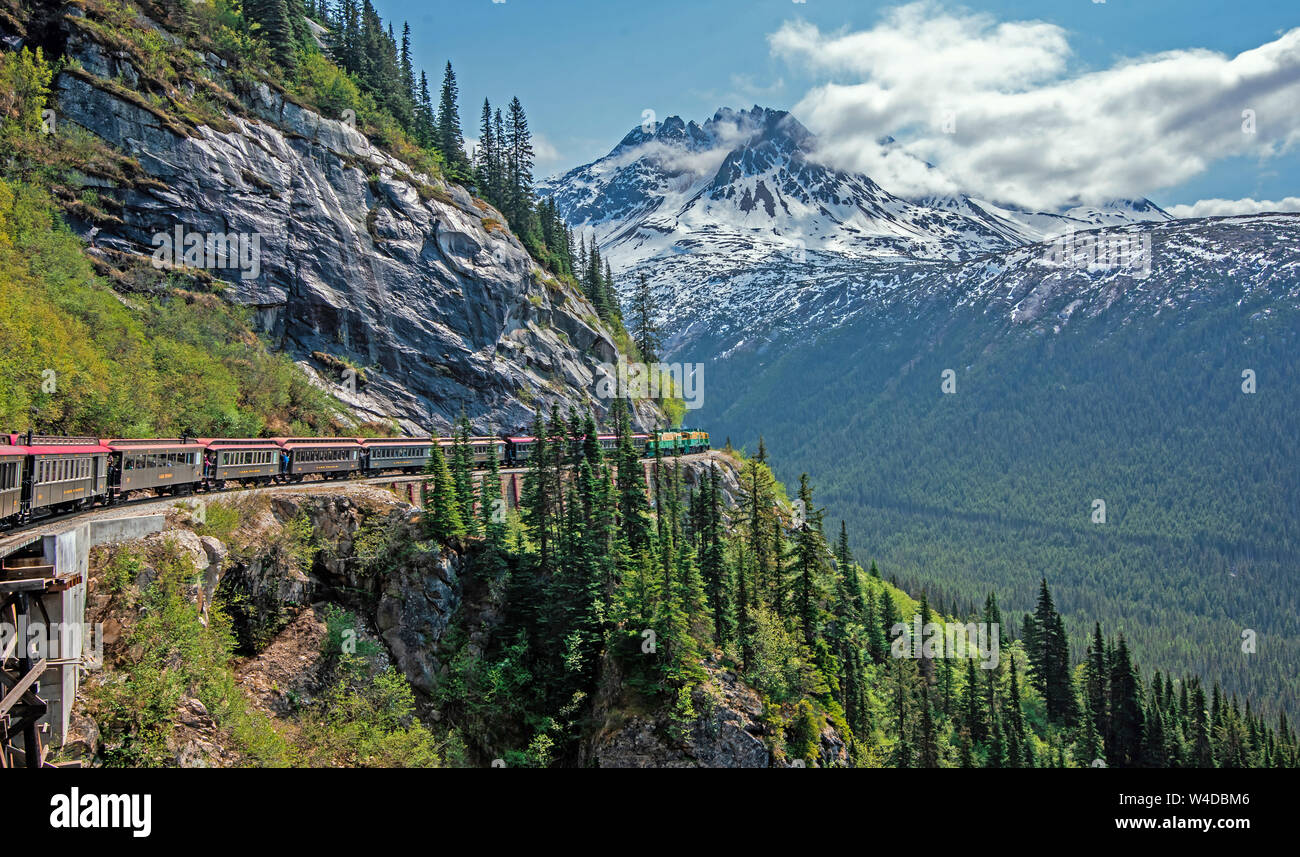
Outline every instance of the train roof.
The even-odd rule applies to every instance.
[[[100,443],[114,450],[130,448],[134,450],[159,449],[193,451],[204,448],[206,444],[193,440],[183,441],[179,439],[105,439]]]
[[[66,455],[77,454],[84,455],[111,454],[112,450],[105,446],[97,444],[88,445],[55,444],[57,445],[38,445],[28,446],[14,445],[0,446],[0,455]]]
[[[356,438],[357,442],[364,446],[397,445],[407,446],[412,445],[432,445],[433,441],[433,437],[406,437],[402,438]]]
[[[537,438],[529,436],[507,437],[510,442],[520,443],[527,442],[535,442]],[[618,436],[615,434],[597,434],[598,440],[616,440]],[[649,435],[637,433],[629,436],[634,439],[641,438],[648,438]],[[585,440],[585,434],[581,439]],[[567,436],[562,439],[569,439]]]
[[[358,440],[350,438],[275,438],[274,443],[286,449],[295,449],[319,447],[332,448],[361,448],[361,444]]]
[[[30,445],[25,444],[25,436],[17,434],[0,435],[0,455],[49,455],[86,454],[108,454],[112,451],[101,444],[98,438],[88,437],[70,437],[32,436]]]
[[[271,447],[278,446],[276,439],[268,438],[201,438],[196,440],[198,444],[206,447],[217,448],[244,447]]]

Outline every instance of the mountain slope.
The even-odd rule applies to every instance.
[[[785,479],[807,470],[822,487],[824,504],[863,536],[856,549],[876,557],[915,590],[927,589],[934,601],[978,604],[987,588],[998,588],[1004,607],[1028,608],[1041,574],[1050,578],[1078,647],[1094,619],[1122,631],[1150,668],[1197,670],[1276,709],[1300,703],[1293,666],[1300,658],[1294,567],[1300,559],[1300,485],[1294,465],[1300,378],[1300,216],[1261,215],[1130,227],[1119,233],[1151,237],[1151,275],[1121,270],[1060,269],[1043,259],[1048,246],[1025,248],[888,287],[865,288],[842,297],[853,302],[841,325],[816,332],[772,326],[761,349],[735,349],[708,362],[703,423],[737,443],[753,444],[760,427]],[[1242,653],[1242,634],[1249,629],[1262,641],[1254,654]],[[1106,523],[1092,521],[1097,499],[1106,503]],[[943,394],[944,373],[950,369],[956,393]]]
[[[1027,212],[967,196],[906,200],[888,193],[867,176],[837,170],[818,161],[816,138],[789,113],[757,107],[747,111],[720,110],[703,125],[672,117],[660,125],[634,129],[606,157],[539,185],[539,192],[554,198],[558,212],[579,232],[594,239],[617,270],[625,293],[644,274],[654,289],[669,355],[697,359],[743,347],[762,347],[770,320],[808,328],[844,323],[856,304],[853,292],[919,283],[961,262],[1081,230],[1171,219],[1149,201],[1117,200],[1102,206],[1075,206],[1059,212]]]
[[[1300,704],[1300,690],[1288,665],[1300,661],[1300,635],[1289,568],[1298,559],[1300,494],[1292,468],[1300,295],[1299,218],[1288,214],[1176,222],[1149,201],[1119,201],[1032,213],[967,196],[904,201],[888,198],[866,177],[843,177],[809,164],[816,143],[793,120],[770,111],[754,111],[696,126],[669,119],[658,137],[633,133],[608,157],[549,186],[572,223],[591,230],[629,283],[644,273],[652,284],[663,328],[665,357],[705,363],[704,409],[692,416],[720,436],[751,447],[763,433],[786,481],[806,470],[823,489],[826,506],[862,535],[858,550],[875,555],[916,590],[971,606],[995,586],[1018,608],[1031,607],[1040,574],[1053,579],[1079,647],[1092,619],[1119,625],[1147,662],[1161,669],[1196,669],[1265,700],[1270,708]],[[892,228],[921,223],[927,235],[882,243],[862,240],[832,201],[837,194]],[[720,166],[691,173],[663,168],[684,150],[713,153]],[[1245,629],[1268,637],[1267,650],[1243,659],[1240,644]],[[773,192],[773,205],[750,206],[760,182]],[[1091,524],[1092,502],[1107,502],[1108,524]],[[1263,385],[1254,397],[1241,391],[1246,369]],[[713,128],[733,117],[743,133],[725,136]],[[959,392],[945,397],[940,383],[949,369]],[[804,199],[830,200],[815,211],[795,204]]]
[[[361,421],[393,425],[407,432],[447,431],[464,411],[480,432],[514,431],[527,424],[538,407],[606,408],[594,393],[598,365],[618,360],[616,337],[580,292],[543,272],[494,209],[456,185],[411,166],[347,124],[305,107],[264,72],[233,64],[212,52],[196,52],[157,20],[118,3],[93,2],[50,12],[10,41],[41,46],[49,56],[66,57],[53,82],[57,135],[85,135],[122,153],[142,174],[131,183],[109,175],[77,176],[66,192],[96,203],[68,206],[73,229],[91,239],[91,254],[105,267],[146,264],[183,278],[198,276],[248,311],[258,333],[294,358],[320,386],[344,401]],[[239,255],[214,259],[213,247],[228,239],[238,241]],[[200,245],[194,260],[166,250],[193,238]],[[656,419],[655,409],[647,406],[636,418],[641,425]]]

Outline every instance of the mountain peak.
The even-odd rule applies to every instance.
[[[701,123],[674,116],[633,129],[608,156],[539,186],[543,194],[553,196],[561,216],[572,226],[592,234],[614,266],[626,269],[673,254],[743,253],[757,262],[770,255],[818,251],[855,258],[958,260],[1045,240],[1066,232],[1170,219],[1149,200],[1118,200],[1100,205],[1075,204],[1059,211],[1034,212],[961,194],[905,200],[887,192],[866,175],[841,170],[816,159],[817,137],[788,111],[755,105],[747,109],[721,108]]]

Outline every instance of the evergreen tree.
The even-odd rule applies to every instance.
[[[1034,686],[1044,698],[1049,719],[1062,725],[1071,726],[1076,722],[1078,710],[1070,664],[1068,641],[1060,614],[1056,611],[1045,579],[1042,579],[1038,602],[1032,622],[1026,629],[1026,649],[1030,658]]]
[[[436,133],[437,147],[444,157],[450,175],[458,180],[468,178],[467,163],[458,105],[459,89],[451,63],[447,62],[441,87],[436,122]]]
[[[657,361],[657,356],[660,346],[659,328],[655,320],[658,310],[653,291],[645,274],[641,274],[632,295],[629,312],[632,323],[631,334],[643,361],[650,363]],[[761,455],[758,463],[762,463]]]
[[[246,17],[255,24],[254,32],[269,45],[275,62],[288,74],[293,74],[297,68],[297,57],[294,19],[289,0],[245,0],[244,9]],[[292,5],[301,18],[301,8],[295,1]]]
[[[453,478],[440,445],[435,436],[430,456],[425,469],[426,480],[424,484],[425,502],[424,522],[426,537],[438,543],[446,545],[464,537],[466,533]]]
[[[452,451],[452,473],[456,496],[460,509],[461,518],[465,523],[467,535],[474,536],[479,535],[478,520],[475,514],[475,494],[473,477],[474,467],[474,453],[471,443],[472,429],[467,416],[462,414],[454,440]]]
[[[533,196],[533,179],[534,153],[527,118],[521,102],[516,96],[509,104],[502,149],[506,156],[506,168],[507,180],[505,204],[507,217],[515,231],[521,235],[531,231]]]
[[[1130,658],[1126,641],[1121,634],[1110,665],[1109,698],[1110,723],[1105,743],[1108,767],[1132,767],[1140,761],[1145,724],[1140,693],[1140,684]]]

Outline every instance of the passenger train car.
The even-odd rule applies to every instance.
[[[449,455],[455,439],[414,438],[106,439],[29,435],[0,435],[0,527],[8,528],[41,517],[84,509],[96,503],[112,504],[143,493],[181,495],[202,491],[220,491],[228,487],[294,483],[310,477],[330,480],[391,473],[414,474],[424,470],[431,459],[435,441]],[[493,458],[500,467],[526,467],[536,449],[537,438],[519,437],[475,437],[470,439],[474,468],[483,470]],[[707,432],[676,431],[632,435],[638,456],[687,454],[709,450]],[[599,435],[599,443],[607,454],[617,449],[617,435]]]

